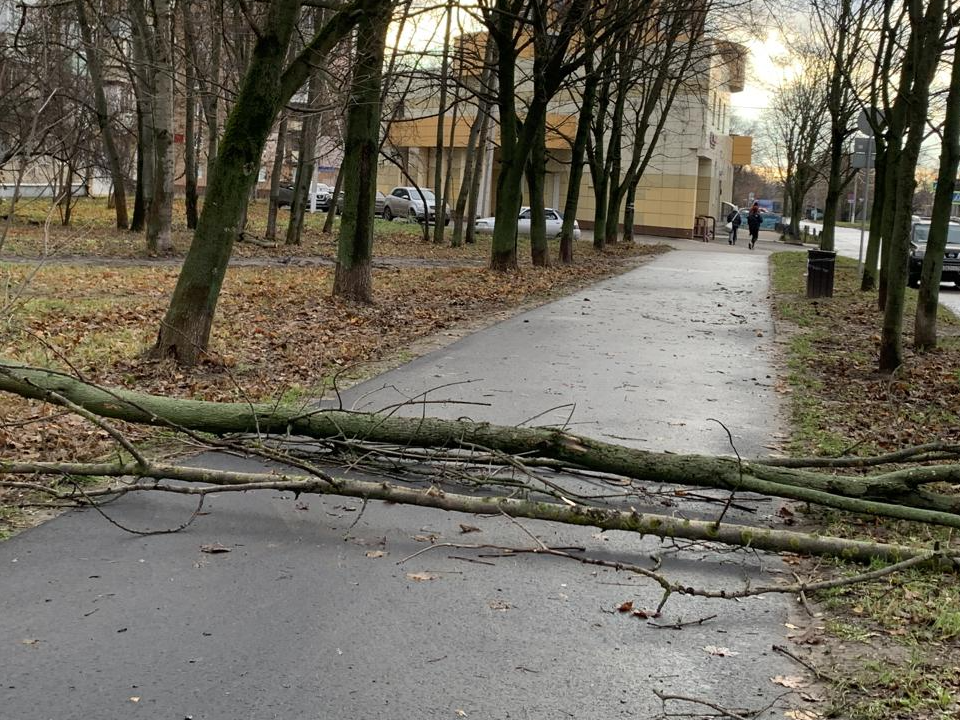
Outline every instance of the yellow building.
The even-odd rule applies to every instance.
[[[743,90],[746,48],[735,43],[714,41],[697,69],[697,74],[677,95],[656,144],[651,161],[641,179],[635,201],[635,232],[670,237],[692,237],[697,216],[711,216],[721,225],[721,202],[732,199],[733,166],[750,163],[750,138],[730,136],[732,95]],[[437,117],[435,91],[407,102],[405,117],[391,123],[387,140],[409,176],[420,186],[433,188],[436,157]],[[545,205],[562,210],[569,182],[572,140],[575,134],[579,110],[578,97],[556,98],[547,119],[548,162],[545,183]],[[458,116],[451,140],[451,118],[448,112],[444,129],[445,145],[451,149],[452,198],[456,197],[463,174],[469,132],[475,116],[475,104]],[[485,145],[479,211],[480,216],[493,214],[499,157],[498,132],[495,126]],[[595,198],[590,171],[585,169],[579,193],[577,220],[583,229],[593,228]],[[378,187],[382,192],[410,183],[397,166],[384,160],[379,169]],[[625,138],[623,154],[627,166],[632,148],[632,138]]]

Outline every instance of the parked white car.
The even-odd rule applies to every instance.
[[[560,237],[563,219],[561,213],[551,208],[545,208],[546,222],[546,234],[548,238],[555,239]],[[531,227],[531,211],[529,207],[522,207],[517,220],[517,230],[519,235],[530,235]],[[493,234],[496,217],[487,217],[475,220],[475,232],[482,234]],[[573,234],[575,240],[580,240],[581,232],[578,224],[575,219]]]

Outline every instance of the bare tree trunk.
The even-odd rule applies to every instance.
[[[269,203],[265,235],[265,239],[273,242],[276,238],[276,231],[280,184],[286,147],[286,139],[288,123],[288,115],[284,112],[281,116],[277,132],[277,138],[273,163],[270,178]]]
[[[334,217],[341,212],[337,209],[340,204],[339,198],[342,190],[343,180],[343,167],[338,169],[332,194],[329,208],[323,225],[322,232],[326,234],[333,232]]]
[[[916,309],[914,335],[914,346],[921,350],[929,350],[937,347],[937,316],[939,305],[939,288],[945,249],[949,240],[949,225],[958,168],[960,164],[960,43],[955,43],[953,60],[943,129],[939,167],[939,180],[936,188],[929,235],[921,273],[921,280]]]
[[[574,260],[574,223],[576,219],[590,129],[592,124],[599,77],[593,69],[592,52],[587,57],[587,75],[584,83],[581,104],[576,133],[571,151],[571,162],[567,192],[565,200],[559,251],[559,259],[562,264],[572,264]]]
[[[377,165],[380,145],[380,117],[382,74],[387,32],[391,18],[392,0],[372,0],[367,13],[358,20],[356,50],[346,124],[345,143],[346,150],[341,171],[345,173],[344,200],[334,284],[334,295],[362,302],[372,302],[372,251]]]
[[[136,205],[131,230],[139,231],[146,229],[149,210],[153,203],[154,190],[156,177],[155,118],[155,86],[153,68],[154,62],[149,43],[149,37],[144,34],[146,23],[146,16],[140,0],[136,0],[130,4],[134,14],[132,41],[137,76],[135,86],[140,114],[138,145],[139,154],[138,163],[138,175],[139,193],[142,198],[141,218],[138,214]]]
[[[301,245],[301,236],[306,209],[311,200],[310,196],[316,171],[316,151],[319,126],[319,115],[316,109],[322,89],[321,68],[315,68],[310,77],[308,88],[307,115],[302,121],[299,149],[300,153],[296,173],[285,242],[288,245]],[[315,14],[315,27],[322,23],[322,11],[318,10]]]
[[[153,252],[169,252],[173,246],[171,234],[172,226],[174,160],[173,133],[174,118],[173,47],[173,21],[170,0],[154,0],[154,39],[156,48],[154,76],[155,98],[154,102],[155,122],[155,150],[156,156],[154,193],[147,217],[147,246]]]
[[[480,186],[483,176],[483,167],[486,157],[491,121],[490,108],[488,105],[481,119],[478,147],[473,166],[467,204],[466,225],[464,240],[466,244],[475,244],[476,240],[475,232],[476,228],[474,220],[477,216]]]
[[[127,214],[125,181],[110,119],[110,114],[104,90],[103,77],[98,48],[94,41],[86,13],[85,0],[76,0],[77,17],[85,52],[86,63],[94,93],[95,112],[102,139],[113,186],[113,198],[116,215],[116,225],[118,229],[127,229],[129,223]]]
[[[623,239],[626,244],[634,244],[635,209],[636,195],[641,175],[637,175],[629,184],[626,195],[626,203],[624,208],[623,223]]]
[[[193,7],[190,0],[182,0],[184,36],[187,53],[184,63],[185,69],[184,86],[184,171],[186,224],[188,229],[192,230],[196,228],[198,217],[198,150],[197,127],[197,55],[195,40],[192,36],[192,19]]]
[[[129,228],[131,232],[143,232],[145,221],[145,209],[147,201],[144,190],[145,171],[144,166],[144,148],[143,141],[145,134],[144,118],[139,98],[136,103],[137,128],[136,161],[136,178],[133,210]]]
[[[469,244],[474,242],[473,228],[477,210],[476,205],[476,192],[479,188],[490,107],[490,89],[495,44],[488,39],[484,51],[483,67],[480,77],[476,117],[471,125],[464,157],[464,171],[454,212],[454,227],[452,241],[453,247],[460,247],[461,239]],[[471,197],[474,203],[470,207]]]
[[[544,192],[546,159],[545,136],[545,119],[533,143],[527,168],[527,176],[530,205],[530,231],[531,259],[534,266],[545,267],[549,266],[549,252],[546,228]]]
[[[444,226],[441,216],[445,214],[444,210],[447,200],[442,186],[443,180],[443,162],[445,146],[444,126],[446,117],[447,90],[449,70],[449,56],[451,36],[451,28],[453,12],[452,3],[448,0],[445,10],[445,28],[440,77],[439,102],[435,148],[434,186],[436,217],[434,225],[433,242],[439,244],[443,242],[444,236]]]
[[[257,169],[267,137],[281,108],[306,80],[312,67],[322,62],[327,53],[350,31],[373,0],[353,0],[336,12],[292,63],[284,70],[284,60],[300,10],[300,0],[275,0],[269,6],[258,37],[254,52],[226,126],[215,168],[211,175],[197,229],[152,351],[153,357],[173,357],[182,364],[195,364],[207,348],[220,291],[234,243],[238,237],[249,193],[257,177]]]
[[[187,228],[191,230],[196,228],[198,217],[198,176],[196,120],[197,103],[195,69],[192,62],[187,60],[185,71],[185,104],[184,143],[185,208]],[[190,12],[189,2],[184,2],[184,12]]]

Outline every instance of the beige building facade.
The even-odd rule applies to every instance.
[[[733,167],[750,163],[750,138],[730,136],[731,108],[735,94],[743,90],[746,48],[729,42],[714,42],[698,73],[676,97],[655,145],[651,160],[640,181],[635,200],[635,232],[670,237],[692,237],[698,216],[712,217],[721,226],[721,203],[732,199]],[[395,186],[410,185],[410,178],[421,187],[433,187],[435,177],[437,121],[435,108],[428,101],[422,104],[412,103],[407,116],[390,124],[387,143],[407,174],[390,161],[380,161],[378,188],[385,193]],[[569,186],[572,143],[580,109],[575,97],[554,101],[547,119],[547,163],[545,183],[545,205],[562,211]],[[468,110],[457,118],[454,129],[448,114],[444,129],[445,143],[449,149],[452,197],[456,197],[463,177],[469,132],[476,110]],[[499,158],[498,135],[495,122],[489,138],[484,142],[479,212],[481,216],[493,214]],[[592,229],[596,204],[592,175],[585,169],[579,192],[577,219],[582,228]],[[626,136],[623,147],[624,165],[628,164],[634,140]]]

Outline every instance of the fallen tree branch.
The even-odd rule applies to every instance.
[[[899,545],[869,542],[727,523],[717,527],[715,523],[626,510],[494,496],[479,497],[445,492],[434,487],[426,489],[411,488],[385,482],[374,482],[345,478],[330,480],[318,477],[279,473],[245,473],[161,464],[141,466],[136,463],[61,464],[59,474],[116,477],[135,477],[203,484],[214,488],[190,488],[171,484],[153,483],[133,488],[122,485],[122,491],[151,490],[196,494],[227,490],[271,489],[305,493],[339,495],[478,514],[505,514],[512,517],[544,520],[661,537],[705,541],[760,550],[830,556],[866,563],[876,559],[892,562],[921,557],[920,563],[931,560],[938,554],[928,550]],[[0,462],[0,474],[56,473],[51,463],[18,463]]]
[[[652,452],[620,446],[550,428],[525,428],[423,417],[414,418],[322,409],[306,411],[266,404],[213,402],[173,399],[123,390],[103,389],[54,370],[35,369],[0,360],[0,389],[57,404],[60,397],[96,415],[133,422],[220,435],[250,432],[393,445],[469,450],[479,448],[507,455],[543,458],[585,469],[642,481],[752,492],[819,504],[837,509],[960,528],[960,496],[948,496],[917,489],[924,484],[936,482],[960,482],[960,464],[919,467],[857,478],[844,477],[725,458]]]

